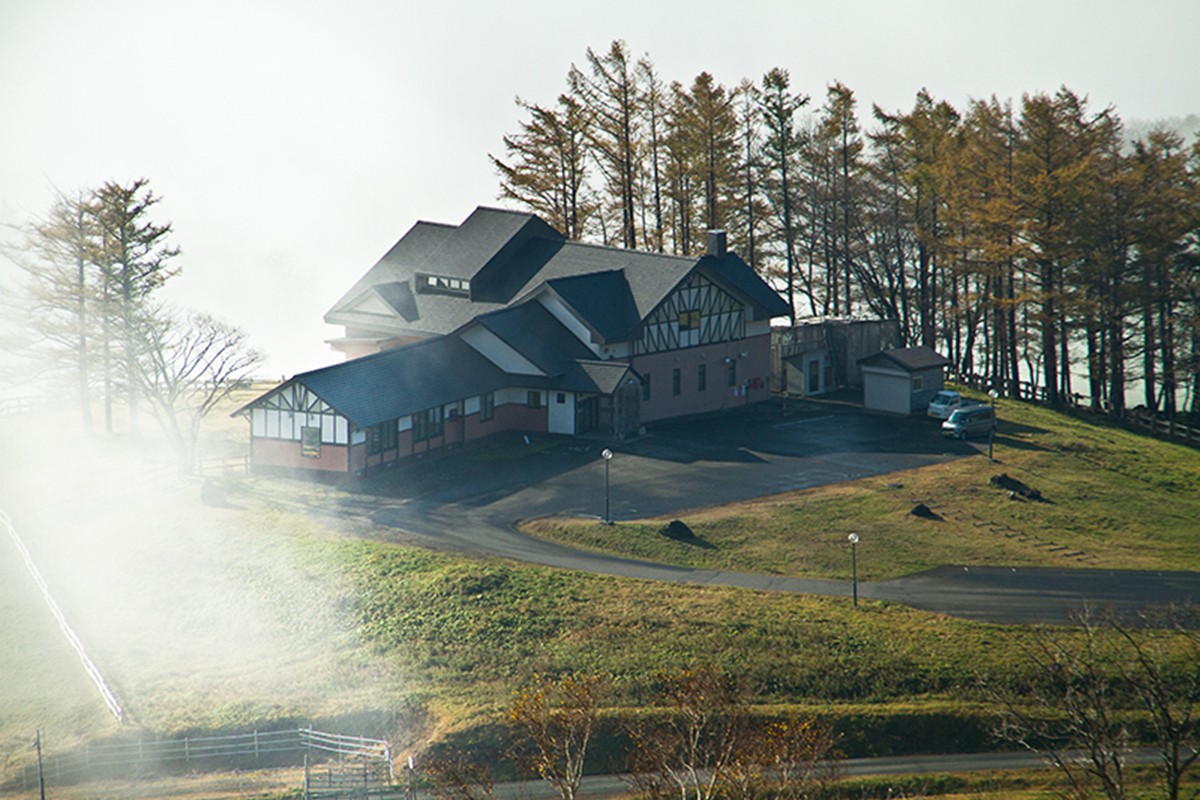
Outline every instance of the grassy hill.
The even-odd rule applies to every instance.
[[[859,576],[866,580],[881,580],[946,564],[1077,567],[1171,570],[1199,570],[1200,450],[1158,441],[1114,427],[1023,403],[1002,401],[993,464],[984,455],[943,465],[764,498],[753,502],[695,511],[682,517],[699,541],[678,541],[659,534],[669,518],[619,523],[612,527],[590,520],[547,518],[524,523],[525,532],[577,547],[636,558],[696,567],[732,569],[814,577],[843,578],[847,570],[846,537],[849,531],[859,532]],[[1010,491],[993,485],[992,478],[1004,474],[1041,493],[1042,502],[1010,497]],[[921,502],[942,518],[936,521],[909,513]]]
[[[533,673],[597,672],[612,682],[609,717],[623,716],[652,701],[655,674],[687,665],[714,665],[746,676],[759,690],[760,713],[815,712],[837,721],[850,754],[987,748],[990,710],[978,690],[981,679],[1020,677],[1030,629],[967,622],[876,602],[851,610],[848,600],[650,583],[432,552],[406,544],[402,535],[358,521],[308,515],[286,502],[304,484],[228,475],[224,503],[203,503],[199,483],[174,476],[169,455],[121,441],[49,445],[33,426],[0,425],[4,448],[24,469],[6,471],[0,495],[65,611],[129,710],[130,722],[119,728],[103,709],[7,542],[0,543],[0,677],[0,760],[21,758],[36,727],[60,746],[140,730],[226,732],[315,723],[350,733],[393,736],[398,751],[435,742],[491,740],[503,705]],[[618,553],[669,562],[838,578],[846,576],[846,531],[860,531],[860,578],[874,580],[946,563],[1200,569],[1195,521],[1200,518],[1200,453],[1030,406],[1004,402],[994,464],[980,458],[688,514],[685,521],[710,547],[681,544],[658,535],[663,519],[603,528],[607,548]],[[547,519],[532,526],[538,533],[580,546],[601,547],[594,523]],[[987,481],[1001,471],[1039,490],[1049,502],[1015,501]],[[223,421],[213,440],[228,443],[244,423]],[[908,514],[921,501],[944,518],[937,522]]]

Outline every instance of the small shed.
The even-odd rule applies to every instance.
[[[905,415],[923,411],[935,394],[944,388],[944,368],[950,364],[949,360],[927,346],[886,350],[858,360],[863,376],[865,410]]]

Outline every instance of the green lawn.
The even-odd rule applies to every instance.
[[[1200,450],[1155,440],[1024,403],[1002,402],[994,464],[984,454],[947,464],[691,512],[683,518],[698,540],[680,542],[661,535],[668,518],[605,525],[589,520],[550,517],[524,523],[525,532],[577,547],[629,557],[703,568],[721,568],[813,577],[844,577],[847,569],[846,537],[851,530],[861,534],[859,573],[864,580],[886,579],[946,564],[1087,567],[1182,570],[1200,569]],[[988,483],[1001,472],[1039,491],[1047,503],[1010,499],[1009,493]],[[942,517],[938,520],[922,519],[909,513],[920,502]]]
[[[163,475],[139,453],[126,453],[97,465],[80,457],[65,471],[61,452],[38,445],[19,458],[26,470],[6,475],[4,485],[51,585],[130,711],[129,731],[238,731],[274,725],[316,724],[347,732],[395,735],[397,749],[485,734],[515,689],[535,673],[591,672],[606,676],[613,686],[609,714],[620,716],[651,702],[656,674],[684,666],[712,665],[745,675],[757,687],[763,715],[795,710],[837,719],[849,753],[986,748],[990,713],[977,688],[988,676],[1019,677],[1030,628],[972,623],[872,601],[853,611],[848,600],[645,582],[431,552],[403,544],[402,535],[358,521],[308,515],[287,502],[299,491],[317,498],[337,491],[311,483],[232,479],[226,506],[204,505],[197,484]],[[569,520],[536,522],[539,532],[572,543],[667,562],[844,578],[847,531],[859,531],[860,577],[875,580],[949,562],[1198,569],[1195,520],[1200,518],[1200,454],[1028,406],[1004,403],[995,465],[982,458],[694,513],[685,520],[710,547],[679,544],[657,534],[664,520],[606,526]],[[116,731],[7,541],[0,544],[0,677],[0,754],[24,759],[33,728],[58,743],[100,738]],[[1042,491],[1050,503],[1020,502],[987,484],[1001,470]],[[907,512],[922,501],[945,519],[920,520]],[[9,428],[6,448],[22,438]]]

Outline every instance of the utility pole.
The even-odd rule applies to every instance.
[[[36,731],[35,746],[37,752],[38,766],[38,773],[40,800],[45,800],[46,796],[45,791],[45,786],[40,729]]]

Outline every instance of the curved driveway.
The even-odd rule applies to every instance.
[[[690,509],[918,467],[979,454],[973,446],[942,439],[931,420],[871,417],[846,406],[803,402],[786,418],[774,403],[713,419],[657,427],[651,437],[620,445],[610,467],[612,517],[618,519],[674,514]],[[512,558],[538,564],[645,579],[842,596],[851,594],[849,582],[679,567],[589,553],[523,535],[514,529],[514,521],[550,514],[601,516],[604,506],[604,471],[597,442],[569,439],[554,447],[490,462],[480,450],[406,466],[368,481],[367,494],[351,497],[339,511],[364,514],[378,524],[411,532],[435,548]],[[945,567],[878,583],[859,582],[860,597],[898,602],[930,611],[997,623],[1062,622],[1086,604],[1127,614],[1160,604],[1200,602],[1200,574],[1083,570]]]

